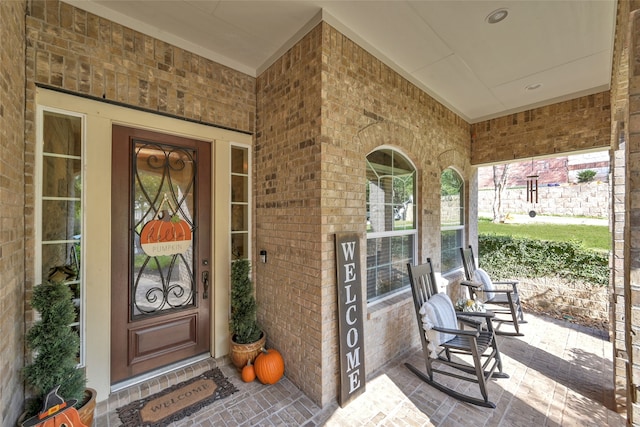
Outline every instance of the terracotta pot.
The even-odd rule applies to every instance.
[[[93,423],[94,416],[96,404],[96,398],[97,394],[96,390],[88,387],[85,391],[86,394],[89,394],[89,398],[83,406],[78,409],[80,419],[86,426],[91,427]]]
[[[235,342],[232,337],[230,345],[230,357],[233,364],[240,372],[250,359],[253,362],[264,346],[266,342],[266,334],[263,332],[260,339],[254,343],[244,344],[240,344]]]

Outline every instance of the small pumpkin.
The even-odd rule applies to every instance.
[[[243,367],[242,371],[241,372],[241,377],[244,382],[251,382],[255,380],[256,376],[254,365],[251,364],[251,360],[248,360],[247,365]]]
[[[280,353],[274,349],[263,350],[257,357],[254,362],[255,373],[258,379],[264,384],[274,384],[280,380],[284,373],[284,361]]]

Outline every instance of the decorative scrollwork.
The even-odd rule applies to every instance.
[[[190,149],[140,140],[135,140],[133,164],[134,173],[132,222],[134,226],[133,282],[131,288],[131,316],[136,317],[157,314],[167,310],[183,308],[194,304],[196,284],[193,272],[193,248],[189,247],[185,252],[158,256],[150,256],[141,250],[140,234],[144,225],[158,217],[164,203],[170,205],[174,215],[185,221],[193,231],[195,227],[193,216],[193,201],[196,171],[194,151]]]

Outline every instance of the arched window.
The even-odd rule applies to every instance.
[[[462,177],[452,168],[447,168],[442,172],[441,181],[441,269],[443,274],[461,267],[462,263],[459,250],[462,246],[464,241],[464,185]]]
[[[415,205],[416,171],[410,161],[394,150],[385,148],[374,151],[367,156],[367,184],[366,188],[367,224],[367,301],[371,302],[393,294],[409,286],[406,264],[414,262],[415,256],[417,228],[416,224]]]

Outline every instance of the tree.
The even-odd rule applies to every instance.
[[[256,316],[257,304],[254,295],[253,284],[250,277],[250,262],[246,259],[238,259],[233,262],[231,269],[231,319],[230,326],[233,339],[237,344],[245,344],[254,342],[259,340],[262,332],[257,323]]]
[[[24,378],[34,397],[27,406],[28,415],[34,415],[41,409],[45,397],[56,385],[60,385],[60,395],[69,400],[74,399],[82,403],[86,384],[86,379],[83,370],[77,368],[77,354],[79,350],[79,336],[69,325],[74,321],[76,314],[71,291],[67,285],[61,282],[46,282],[34,287],[31,302],[32,307],[40,313],[40,317],[26,334],[26,345],[34,354],[33,361],[23,369]]]
[[[506,186],[508,175],[509,164],[505,164],[503,165],[494,165],[493,168],[494,195],[493,206],[493,223],[504,222],[504,215],[502,211],[502,197],[503,191]]]

